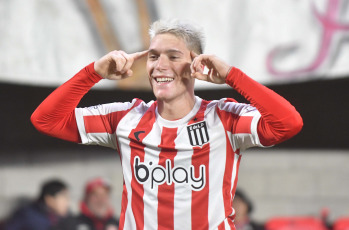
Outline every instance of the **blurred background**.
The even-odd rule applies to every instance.
[[[121,49],[127,52],[134,52],[146,49],[149,44],[148,31],[150,23],[161,18],[177,18],[189,20],[201,26],[206,35],[205,53],[213,53],[242,70],[256,80],[266,85],[289,100],[301,114],[304,120],[304,128],[296,137],[275,147],[266,149],[252,149],[245,152],[241,163],[238,186],[246,192],[254,204],[253,219],[264,222],[275,216],[326,216],[331,223],[343,216],[349,216],[349,0],[341,0],[167,0],[0,0],[0,220],[4,219],[22,202],[37,196],[41,182],[51,177],[60,178],[68,183],[72,200],[71,209],[76,212],[83,193],[84,184],[90,178],[101,176],[112,182],[112,201],[116,214],[120,213],[122,184],[122,172],[118,152],[101,147],[76,145],[42,135],[33,128],[29,120],[31,114],[46,96],[85,66],[112,50]],[[154,99],[148,84],[143,62],[135,66],[135,76],[124,81],[116,82],[106,80],[99,83],[84,97],[79,106],[86,106],[117,101],[129,101],[136,97],[148,101]],[[231,88],[197,82],[197,95],[208,100],[231,96],[241,102],[247,102]]]

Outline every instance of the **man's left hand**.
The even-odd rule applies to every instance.
[[[217,84],[224,84],[225,82],[226,77],[228,74],[231,68],[231,66],[226,63],[215,55],[211,55],[203,54],[199,55],[191,51],[191,56],[193,60],[191,66],[190,65],[191,71],[191,76],[200,80],[211,82]],[[204,67],[208,67],[208,72],[206,75],[204,72]]]

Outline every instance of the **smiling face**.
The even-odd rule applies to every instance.
[[[110,199],[110,192],[108,188],[101,186],[97,186],[87,195],[86,200],[87,205],[92,213],[98,217],[103,218],[108,213],[110,205]]]
[[[194,85],[195,79],[190,76],[190,65],[192,61],[189,49],[183,39],[168,33],[156,35],[151,41],[147,63],[147,70],[149,78],[155,97],[160,100],[168,102],[179,99],[184,99],[194,96]]]

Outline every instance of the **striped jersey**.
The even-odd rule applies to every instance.
[[[261,116],[257,109],[247,104],[238,103],[232,99],[225,99],[209,101],[196,97],[194,106],[190,113],[181,119],[172,121],[164,119],[158,113],[156,100],[146,103],[139,99],[135,99],[131,102],[106,104],[85,108],[76,108],[75,113],[80,136],[83,144],[95,144],[110,147],[118,151],[121,159],[124,180],[120,221],[120,229],[211,229],[235,229],[233,221],[235,213],[232,207],[232,203],[237,183],[239,164],[241,157],[240,151],[253,146],[261,146],[257,132],[257,125]]]

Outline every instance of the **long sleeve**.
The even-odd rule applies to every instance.
[[[95,84],[102,79],[94,70],[94,63],[91,63],[80,71],[75,76],[52,92],[39,106],[34,112],[31,117],[31,122],[38,131],[50,136],[73,142],[80,143],[81,141],[75,117],[75,109],[82,98],[92,87]]]
[[[301,116],[291,104],[285,99],[270,89],[262,85],[249,77],[237,68],[233,67],[226,78],[226,83],[232,87],[249,101],[251,102],[251,105],[257,108],[261,115],[258,125],[257,130],[260,141],[262,145],[267,146],[275,145],[288,139],[294,136],[302,129],[303,123]]]

